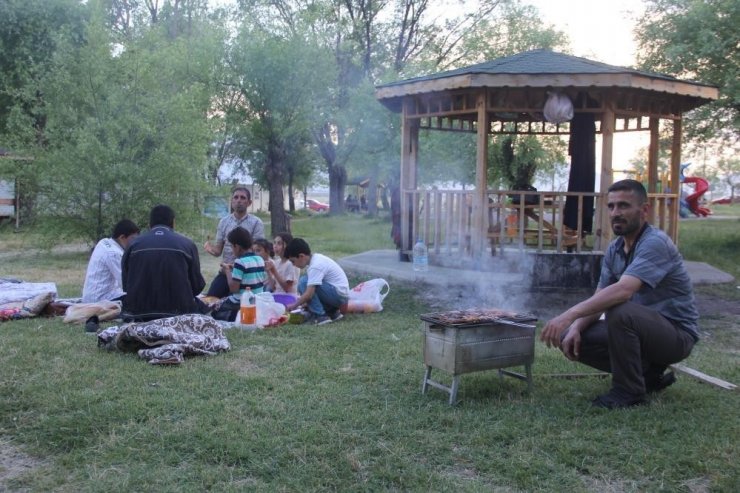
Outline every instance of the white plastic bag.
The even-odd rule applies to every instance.
[[[279,325],[287,320],[287,317],[284,317],[286,309],[284,304],[275,302],[271,293],[260,293],[256,295],[256,324],[259,328]]]
[[[547,100],[544,106],[543,112],[545,119],[549,122],[559,124],[571,120],[573,117],[574,110],[572,102],[567,95],[557,92],[550,92]]]
[[[377,278],[360,283],[349,292],[349,300],[344,311],[347,313],[369,313],[383,311],[382,303],[389,293],[390,288],[388,283],[385,279]]]

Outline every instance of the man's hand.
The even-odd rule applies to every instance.
[[[204,250],[208,253],[212,255],[214,255],[213,252],[213,248],[210,242],[210,236],[208,236],[206,241],[203,246]]]
[[[580,331],[573,327],[571,327],[568,332],[562,340],[561,346],[560,348],[563,353],[569,360],[578,361],[580,353],[580,346],[581,340]]]
[[[566,315],[567,312],[554,318],[547,322],[540,336],[540,340],[546,343],[548,347],[556,347],[560,348],[561,344],[561,336],[574,321]]]

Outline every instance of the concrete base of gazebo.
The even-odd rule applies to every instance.
[[[546,290],[555,289],[572,290],[595,289],[599,280],[601,260],[603,256],[603,252],[588,252],[564,254],[553,251],[538,251],[530,249],[505,248],[503,253],[497,249],[497,255],[475,260],[461,253],[441,254],[429,253],[430,265],[463,271],[476,271],[482,273],[501,274],[513,277],[518,288],[529,290]],[[412,259],[401,256],[399,260],[410,262]]]

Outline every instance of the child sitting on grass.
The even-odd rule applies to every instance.
[[[304,323],[312,323],[321,325],[337,321],[342,318],[339,308],[349,300],[349,285],[347,277],[342,268],[332,259],[322,254],[312,253],[307,242],[300,238],[295,238],[285,247],[285,256],[296,267],[306,269],[305,273],[301,276],[298,285],[299,298],[296,302],[287,306],[290,311],[305,305],[308,311],[304,314]]]
[[[262,238],[254,240],[253,249],[254,253],[260,256],[263,260],[265,264],[265,270],[267,274],[267,279],[265,282],[264,291],[273,292],[275,287],[275,279],[271,273],[274,269],[274,262],[273,258],[274,256],[273,245],[270,241]]]
[[[242,293],[249,287],[254,294],[263,292],[267,277],[264,260],[254,252],[252,238],[249,232],[243,228],[237,227],[228,234],[227,239],[232,246],[236,259],[234,264],[222,264],[222,271],[226,276],[231,294],[226,298],[212,316],[219,320],[235,321],[239,308]]]
[[[297,288],[300,275],[300,269],[292,264],[285,256],[285,247],[293,238],[291,234],[283,232],[275,235],[273,239],[274,254],[279,258],[273,260],[272,264],[266,264],[266,269],[274,282],[272,292],[280,294],[289,294],[297,297],[298,293]]]

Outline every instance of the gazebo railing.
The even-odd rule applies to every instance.
[[[611,235],[610,225],[601,226],[598,211],[603,211],[605,196],[599,193],[534,191],[487,190],[487,205],[484,209],[484,231],[473,234],[473,210],[474,192],[469,190],[428,190],[404,190],[404,200],[410,212],[411,244],[420,238],[426,243],[431,254],[468,255],[474,251],[473,242],[476,237],[485,237],[486,248],[494,255],[506,248],[525,248],[540,252],[553,251],[558,253],[594,251],[595,239],[601,231],[605,232],[604,240],[608,240]],[[673,194],[657,194],[648,194],[651,205],[650,223],[669,232],[671,223],[671,201],[677,197]],[[565,205],[568,197],[576,197],[577,209],[577,223],[575,228],[564,225]],[[584,229],[584,219],[591,213],[591,230]],[[588,198],[593,198],[593,207],[587,207]]]

